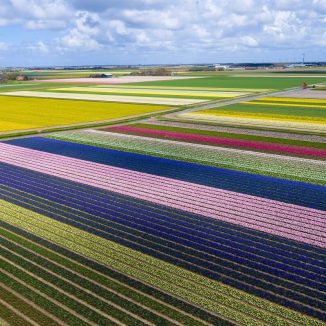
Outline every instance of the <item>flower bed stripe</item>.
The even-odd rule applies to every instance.
[[[236,193],[214,188],[197,185],[175,180],[112,167],[32,150],[28,150],[15,146],[0,143],[0,148],[5,152],[0,154],[1,161],[41,172],[109,190],[146,200],[217,219],[226,221],[262,231],[315,245],[324,247],[323,232],[319,224],[325,217],[325,212],[301,207]],[[284,220],[291,224],[284,228]],[[192,205],[194,195],[196,199],[196,205]],[[34,162],[30,162],[29,158],[33,158]]]
[[[119,243],[148,254],[186,268],[195,271],[204,275],[203,270],[197,269],[186,264],[178,264],[178,259],[170,259],[163,255],[164,252],[170,256],[175,254],[172,253],[178,248],[177,244],[179,238],[173,237],[169,237],[173,242],[169,244],[169,240],[166,236],[167,241],[160,242],[167,246],[168,246],[166,251],[162,245],[154,245],[155,237],[150,237],[150,231],[141,237],[143,238],[139,243],[135,237],[137,234],[134,225],[132,231],[129,230],[131,237],[126,236],[126,229],[122,232],[111,232],[117,227],[111,224],[108,230],[107,223],[87,214],[82,215],[80,211],[77,214],[72,211],[70,213],[65,211],[65,208],[57,205],[52,206],[45,202],[42,205],[42,200],[36,197],[34,204],[27,198],[16,193],[16,197],[13,193],[16,200],[9,196],[4,195],[5,199],[24,207],[38,212],[56,219],[60,221],[98,235],[115,241]],[[246,272],[246,268],[241,267],[241,258],[236,256],[225,255],[223,252],[218,253],[218,250],[213,250],[207,247],[203,247],[201,255],[184,247],[180,247],[180,253],[178,257],[187,260],[187,254],[191,256],[189,262],[193,265],[200,265],[200,260],[204,259],[205,261],[203,267],[210,270],[210,273],[205,275],[212,278],[219,272],[222,272],[226,278],[225,283],[239,288],[239,282],[228,282],[228,276],[233,275],[234,280],[238,279],[240,282],[246,282],[250,283],[250,276],[258,277],[252,284],[257,287],[261,287],[263,279],[272,282],[265,288],[269,291],[274,291],[271,289],[281,285],[285,288],[290,286],[292,296],[297,302],[302,296],[301,292],[308,296],[310,291],[301,287],[301,283],[305,284],[309,287],[314,287],[314,279],[318,278],[318,276],[309,275],[309,279],[306,280],[300,276],[299,278],[292,274],[292,277],[289,273],[289,280],[293,281],[297,280],[297,286],[283,281],[282,277],[277,280],[262,274],[259,275],[258,270],[262,268],[261,263],[264,261],[260,261],[256,265],[249,261],[244,262],[245,266],[252,266],[253,270]],[[321,307],[322,303],[318,303],[317,297],[323,298],[318,295],[318,287],[324,289],[321,282],[318,286],[317,281],[315,289],[310,292],[311,298],[306,302],[311,306]],[[206,255],[202,253],[206,251],[216,255],[223,255],[222,260],[218,260],[214,261],[219,264],[210,269],[210,267],[215,262]],[[222,261],[226,258],[227,260],[240,263],[240,265],[232,267],[231,273],[227,269],[223,271],[223,266],[230,266],[230,264],[226,264]],[[288,295],[281,287],[276,290],[277,295]],[[287,272],[279,270],[275,275],[280,276],[286,276]],[[273,273],[273,268],[265,268],[265,272]],[[178,243],[183,243],[189,247],[191,247],[191,243],[185,243],[181,241]],[[154,250],[146,250],[145,244],[147,243],[148,248],[154,248]],[[130,241],[121,241],[122,238],[132,240]],[[236,272],[234,271],[242,271],[242,276]],[[247,290],[251,293],[253,290],[247,287]],[[142,227],[141,230],[146,231],[146,227]],[[265,294],[265,298],[273,296]],[[164,238],[164,234],[159,234],[159,236]],[[249,279],[244,275],[248,273]],[[125,214],[123,218],[129,218]],[[221,244],[215,244],[219,248]],[[138,242],[141,246],[134,244]],[[98,212],[93,211],[98,216]],[[160,253],[155,253],[156,249]],[[37,207],[33,206],[36,202]],[[108,218],[108,217],[102,214],[102,216]],[[152,239],[148,242],[146,239]],[[243,286],[239,289],[245,289]],[[64,216],[63,220],[60,216]],[[79,218],[79,216],[83,216],[83,218]],[[111,234],[109,238],[107,234]],[[54,214],[51,212],[58,212]],[[118,212],[114,213],[118,215]]]
[[[49,253],[53,260],[53,254],[59,254],[58,262],[62,263],[65,258],[69,259],[68,264],[77,263],[79,274],[81,266],[84,266],[89,270],[87,275],[96,273],[95,279],[98,283],[100,279],[103,285],[114,284],[114,289],[118,289],[125,294],[132,296],[134,291],[136,294],[142,294],[141,298],[148,304],[146,297],[155,299],[158,303],[155,307],[166,315],[170,316],[175,320],[181,322],[188,322],[195,325],[199,325],[201,320],[210,324],[227,325],[232,325],[230,322],[219,317],[185,301],[179,299],[148,285],[117,271],[85,257],[47,240],[0,220],[0,224],[1,228],[26,239],[33,242],[33,249],[35,252],[35,244],[40,244],[43,253],[45,248],[50,250]],[[165,305],[158,309],[160,303]],[[126,289],[121,291],[121,286]],[[169,309],[174,310],[170,313]]]
[[[277,144],[259,141],[259,142],[237,139],[199,135],[179,132],[135,127],[129,126],[116,126],[108,128],[111,131],[145,136],[166,138],[175,140],[213,145],[220,145],[239,148],[259,150],[260,151],[275,152],[285,154],[304,156],[318,158],[326,158],[326,150],[289,145]]]
[[[213,130],[208,130],[196,128],[190,128],[186,126],[177,127],[168,125],[162,125],[155,123],[136,123],[127,126],[145,128],[157,130],[173,131],[182,133],[199,135],[217,137],[258,142],[272,143],[284,145],[298,146],[302,147],[313,148],[318,148],[325,149],[325,143],[323,142],[320,143],[316,141],[300,140],[285,139],[281,137],[267,137],[263,135],[250,135],[238,133],[233,133],[232,131],[224,132],[214,131],[214,125],[210,127],[212,127]],[[102,130],[111,130],[107,127]],[[326,142],[326,136],[324,138],[325,142]],[[228,128],[231,129],[238,129],[236,128]],[[301,135],[302,138],[306,137]],[[210,126],[206,126],[209,128]]]
[[[196,114],[192,113],[182,113],[175,115],[177,118],[193,122],[203,122],[232,125],[246,127],[257,128],[261,128],[275,130],[297,131],[301,132],[325,134],[325,123],[312,123],[305,120],[301,122],[288,121],[284,120],[283,121],[275,119],[275,120],[265,118],[261,119],[248,118],[236,116],[220,116],[206,113],[206,114],[198,112]]]
[[[283,97],[285,98],[275,97],[263,97],[256,100],[268,101],[277,102],[281,102],[306,103],[310,103],[315,104],[317,103],[326,104],[326,100],[320,99],[314,99],[296,98],[289,98]]]
[[[122,293],[112,290],[112,281],[104,276],[82,266],[70,261],[63,257],[23,239],[14,234],[8,232],[4,229],[0,229],[0,234],[4,237],[0,240],[8,248],[26,258],[33,261],[46,268],[51,268],[51,270],[75,282],[77,281],[81,286],[85,287],[104,298],[115,301],[118,304],[156,324],[168,324],[176,320],[168,318],[172,311],[174,317],[178,320],[184,322],[186,321],[194,325],[204,325],[200,321],[178,312],[167,305],[163,305],[150,299],[143,295],[134,291],[130,288],[117,284],[114,286]],[[146,304],[157,310],[161,310],[167,317],[161,317],[160,314],[155,314],[150,310],[143,309]],[[139,303],[137,306],[131,301],[125,299],[126,295],[138,299]],[[226,326],[229,323],[218,318],[217,321]]]
[[[194,183],[247,194],[317,209],[326,210],[326,200],[325,202],[326,191],[325,187],[297,182],[256,175],[235,171],[166,159],[108,149],[98,148],[91,146],[66,142],[57,140],[36,137],[12,140],[5,143],[43,151],[49,153],[64,155],[68,157],[80,159],[108,165],[120,167],[132,170]]]
[[[274,138],[294,140],[302,141],[306,141],[312,143],[326,143],[326,137],[314,135],[280,132],[261,130],[248,129],[242,128],[228,127],[209,125],[187,122],[180,121],[169,118],[165,120],[157,120],[153,119],[149,120],[150,124],[160,126],[169,126],[183,128],[190,128],[196,130],[202,130],[229,133],[243,135],[249,135],[265,137]]]
[[[191,301],[212,311],[225,315],[241,324],[252,325],[261,325],[262,320],[266,323],[284,325],[294,324],[315,325],[322,325],[322,323],[303,315],[266,301],[225,286],[174,266],[160,261],[92,235],[32,212],[1,201],[0,219],[25,229],[68,248],[73,247],[75,251],[94,258],[104,264],[109,266],[113,264],[115,268],[144,281],[166,289],[178,296],[186,296],[188,301]],[[10,217],[6,216],[9,212]]]
[[[324,109],[326,108],[326,104],[324,105],[307,104],[291,103],[286,103],[272,102],[274,101],[268,102],[264,101],[261,99],[258,101],[242,102],[242,104],[257,105],[261,105],[266,106],[264,105],[271,106],[280,106],[293,107],[297,107],[316,108],[320,108]]]
[[[287,263],[289,264],[291,260],[288,255],[291,251],[291,257],[304,262],[303,268],[307,269],[307,262],[310,266],[320,266],[326,269],[326,263],[322,263],[323,250],[319,248],[273,236],[268,236],[267,234],[201,216],[195,215],[160,205],[121,195],[85,185],[54,177],[44,174],[9,165],[0,163],[1,173],[2,192],[6,189],[6,184],[26,192],[30,192],[34,189],[38,189],[37,194],[58,203],[62,203],[80,210],[86,210],[86,203],[95,206],[95,213],[104,212],[113,204],[115,215],[119,209],[120,205],[125,206],[126,205],[132,207],[125,213],[135,213],[134,210],[140,213],[141,220],[146,216],[150,216],[150,221],[156,225],[166,225],[169,229],[180,228],[187,233],[190,231],[209,241],[214,241],[218,239],[227,245],[232,246],[234,243],[246,245],[243,249],[255,247],[259,244],[260,251],[262,255],[267,255],[274,259],[274,252],[277,256],[277,260],[281,259]],[[319,268],[315,272],[320,273]],[[282,259],[283,255],[286,260]]]
[[[94,146],[114,149],[136,153],[150,155],[219,167],[231,169],[245,172],[254,173],[293,180],[326,185],[326,175],[324,172],[326,168],[326,162],[318,160],[307,159],[263,153],[203,145],[160,139],[115,133],[91,131],[82,131],[64,132],[56,134],[50,136],[50,138]]]

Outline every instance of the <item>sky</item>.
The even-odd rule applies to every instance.
[[[303,52],[307,61],[326,61],[326,0],[69,0],[0,0],[0,66],[114,65],[205,63],[244,62],[290,62],[301,61]]]

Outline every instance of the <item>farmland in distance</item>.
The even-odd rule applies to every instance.
[[[0,132],[20,133],[38,130],[38,135],[4,139],[0,143],[0,324],[9,325],[206,325],[299,325],[324,326],[326,321],[325,293],[326,143],[326,90],[300,89],[304,80],[310,85],[326,83],[325,76],[307,77],[264,73],[256,77],[253,73],[204,75],[192,73],[197,78],[112,85],[94,84],[47,83],[43,81],[37,85],[16,84],[0,93]],[[65,127],[52,133],[46,128]],[[139,105],[140,98],[147,102]],[[154,101],[167,101],[165,105]]]

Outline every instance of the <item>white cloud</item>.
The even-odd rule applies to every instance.
[[[42,41],[38,41],[37,43],[27,46],[27,49],[31,51],[35,52],[39,54],[45,54],[49,53],[49,49],[48,45],[47,45],[43,42]]]
[[[241,44],[245,46],[251,47],[255,47],[258,46],[258,42],[257,41],[254,37],[250,36],[244,36],[242,37],[241,38]]]
[[[266,49],[270,51],[304,48],[325,50],[326,10],[326,0],[313,0],[309,1],[293,0],[141,0],[0,0],[0,27],[15,24],[21,26],[25,33],[36,33],[39,29],[44,37],[39,38],[49,52],[75,51],[76,55],[89,51],[105,51],[115,53],[128,53],[132,56],[148,53],[175,53],[176,57],[189,51],[203,55],[220,51],[252,51]]]
[[[11,4],[13,8],[21,17],[43,19],[49,19],[60,18],[62,19],[69,16],[70,11],[68,3],[70,3],[63,0],[11,0]]]
[[[30,20],[26,22],[25,26],[27,29],[38,30],[61,30],[66,27],[66,23],[64,21],[60,20]]]
[[[9,49],[9,44],[4,42],[0,42],[0,51],[5,51]]]
[[[81,11],[76,13],[75,26],[64,35],[59,41],[61,44],[61,46],[65,46],[69,48],[82,48],[86,50],[91,50],[98,49],[101,47],[95,38],[101,33],[100,24],[100,19],[98,15],[83,11]]]
[[[164,12],[156,10],[124,10],[122,13],[123,17],[129,22],[134,24],[138,24],[150,26],[155,26],[160,28],[171,29],[176,29],[181,27],[182,23],[182,16],[179,12],[168,11]]]

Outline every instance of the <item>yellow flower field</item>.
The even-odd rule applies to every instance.
[[[200,110],[202,111],[197,111],[190,113],[196,116],[202,115],[217,116],[231,117],[240,118],[248,118],[262,120],[280,120],[284,121],[303,122],[323,124],[326,124],[326,119],[319,117],[302,116],[286,115],[262,113],[240,112],[225,111],[219,110],[220,111],[206,110]]]
[[[290,103],[284,102],[286,103],[272,102],[264,102],[260,100],[259,101],[241,102],[243,104],[258,105],[277,106],[297,107],[318,108],[326,108],[326,101],[323,105],[305,104]]]
[[[133,104],[93,102],[89,101],[70,100],[35,98],[25,98],[9,96],[0,96],[0,132],[14,131],[48,127],[87,123],[91,122],[115,119],[124,118],[132,116],[148,114],[152,112],[169,110],[166,106]]]
[[[257,99],[261,101],[280,102],[290,102],[301,103],[322,104],[326,104],[326,100],[320,99],[314,99],[296,98],[286,98],[268,97],[265,97]]]
[[[199,121],[213,123],[232,125],[248,126],[261,128],[276,129],[300,131],[325,133],[326,131],[324,123],[312,123],[307,121],[303,122],[298,121],[274,120],[263,119],[247,118],[236,116],[221,116],[209,114],[197,114],[192,113],[182,113],[177,115],[178,118],[187,120],[192,121]]]
[[[198,90],[194,91],[184,90],[178,91],[177,89],[173,90],[151,89],[125,88],[99,87],[70,87],[68,88],[60,88],[50,89],[50,91],[81,92],[107,93],[128,94],[137,94],[142,96],[151,95],[159,95],[178,96],[182,96],[186,98],[190,96],[193,97],[197,96],[202,97],[214,97],[218,98],[222,97],[230,97],[230,98],[247,95],[249,92],[241,92],[229,91],[229,92]]]

